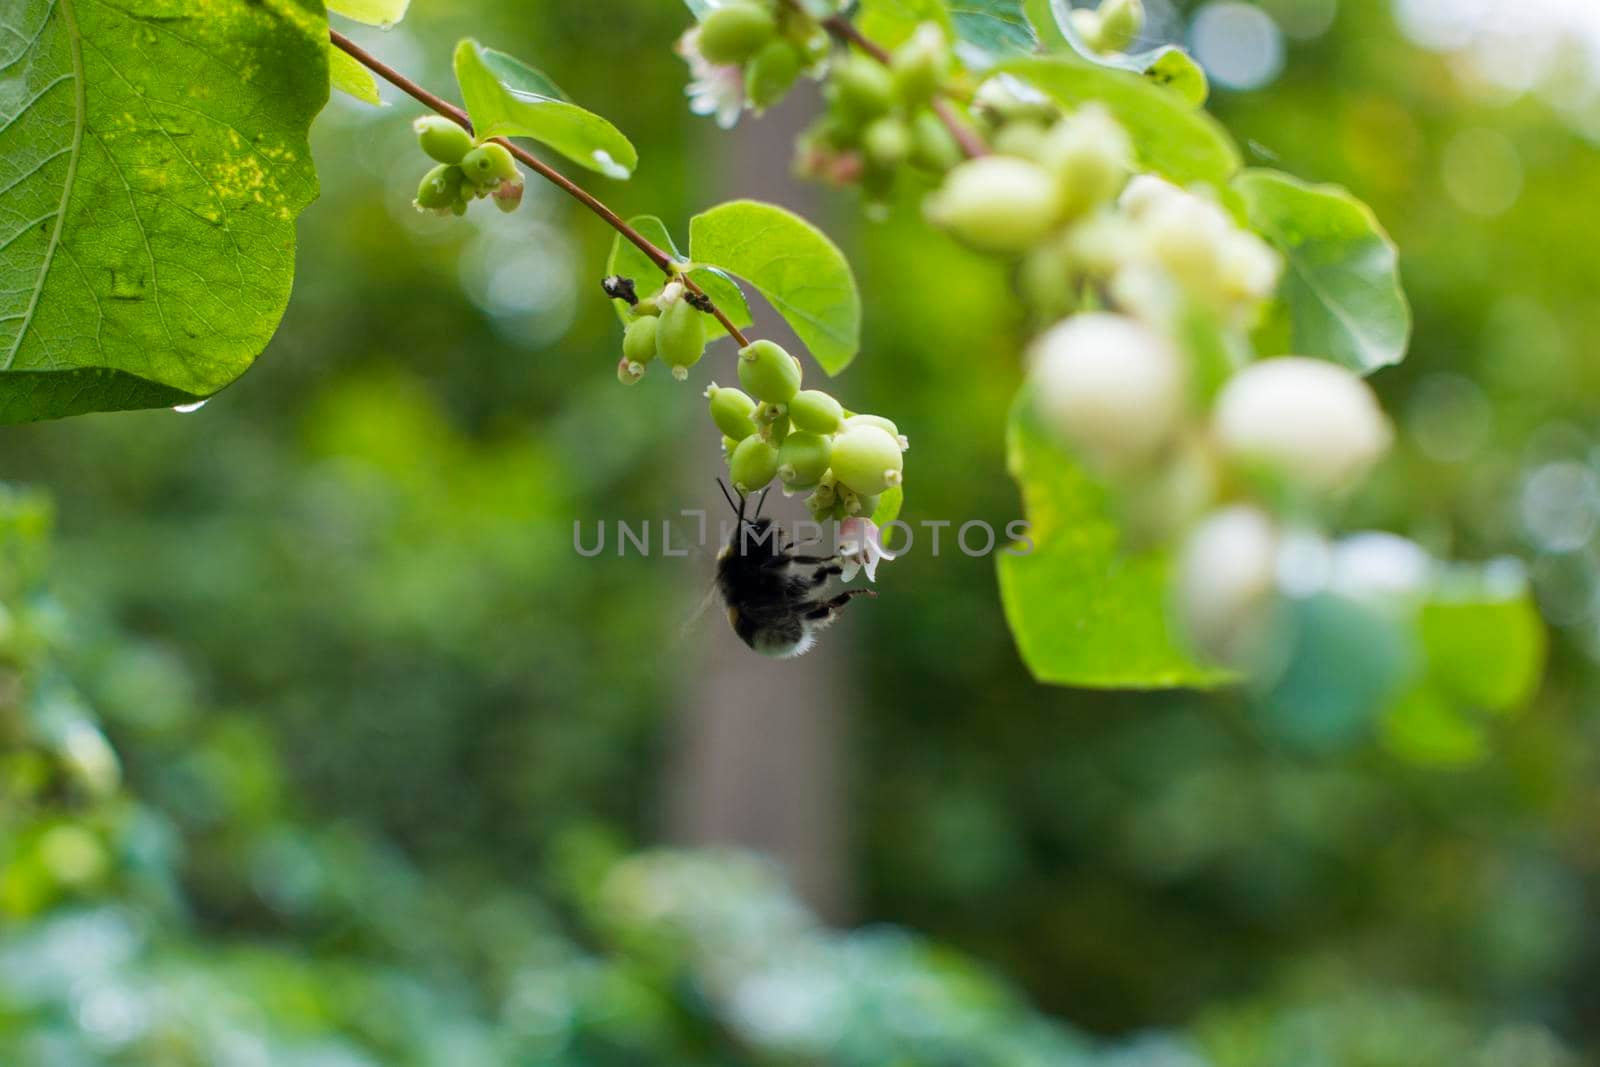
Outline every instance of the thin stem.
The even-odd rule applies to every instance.
[[[494,138],[526,166],[574,198],[633,244],[669,277],[677,277],[689,292],[705,298],[705,306],[742,348],[751,342],[721,309],[714,304],[691,278],[679,272],[680,265],[669,253],[657,246],[598,199],[522,147],[504,138]],[[467,112],[427,90],[411,79],[378,59],[337,30],[329,28],[330,42],[363,66],[433,111],[453,121],[471,133],[472,125]]]
[[[946,99],[936,97],[930,105],[968,159],[988,155],[988,149],[980,136],[962,121]],[[847,17],[835,15],[822,20],[821,25],[833,37],[858,49],[881,64],[888,65],[892,58],[889,52],[880,45],[866,36]]]

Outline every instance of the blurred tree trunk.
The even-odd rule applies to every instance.
[[[847,618],[808,655],[793,661],[772,661],[748,651],[713,608],[693,642],[704,661],[677,722],[676,744],[665,786],[669,837],[676,843],[698,846],[735,846],[757,850],[778,860],[803,898],[827,918],[842,918],[850,897],[844,800],[843,733],[848,714],[842,633],[850,627]],[[758,121],[745,120],[731,135],[707,128],[708,158],[717,160],[700,189],[701,208],[725,199],[748,197],[776,202],[814,219],[820,209],[815,192],[790,176],[794,137],[815,113],[814,92],[797,91],[788,103]],[[797,344],[779,317],[751,294],[759,333],[788,345]],[[786,501],[774,490],[766,510],[786,523],[806,516],[798,498]],[[711,500],[712,530],[725,507],[714,485],[690,485],[689,500]],[[720,448],[712,434],[702,434],[707,454],[696,470],[721,469]],[[720,363],[712,377],[732,378],[726,344],[711,359]]]

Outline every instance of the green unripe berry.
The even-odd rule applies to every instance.
[[[792,21],[787,32],[792,40],[794,40],[804,57],[806,66],[813,66],[820,63],[830,56],[833,46],[833,39],[825,29],[813,23],[809,27],[802,21]]]
[[[904,107],[914,109],[926,105],[939,90],[949,63],[949,58],[943,33],[935,24],[925,23],[917,29],[911,38],[894,53],[891,65],[892,79],[896,94]]]
[[[882,416],[870,414],[852,414],[844,420],[844,428],[848,429],[860,426],[872,426],[881,429],[898,440],[900,436],[899,430],[894,422]]]
[[[929,110],[923,110],[910,123],[913,143],[911,161],[918,167],[938,173],[946,171],[960,163],[963,158],[961,149],[949,131],[935,113]]]
[[[759,112],[779,102],[798,79],[803,67],[804,57],[791,42],[776,38],[763,47],[749,63],[746,72],[746,87],[751,104]]]
[[[865,56],[853,55],[840,64],[834,71],[829,90],[830,99],[844,113],[864,122],[888,112],[893,107],[895,89],[893,78],[887,69]]]
[[[464,178],[460,167],[440,163],[425,174],[419,185],[415,203],[419,210],[439,212],[449,211],[460,204],[460,192]]]
[[[995,153],[1035,161],[1040,160],[1048,132],[1043,124],[1029,121],[1007,122],[992,139],[992,147]]]
[[[763,339],[755,342],[741,350],[738,371],[740,383],[744,389],[757,399],[775,404],[787,404],[799,390],[802,378],[801,367],[797,360],[775,342]]]
[[[788,403],[789,416],[797,429],[811,433],[830,435],[838,431],[844,423],[843,410],[838,401],[828,394],[819,390],[804,390],[795,394]]]
[[[871,516],[876,512],[881,501],[881,494],[866,495],[854,494],[851,504],[854,509],[851,513],[860,515]]]
[[[643,365],[654,359],[657,354],[657,346],[656,339],[658,319],[650,317],[644,317],[633,320],[626,326],[623,341],[623,355],[627,361]]]
[[[777,29],[775,15],[756,3],[732,3],[710,12],[700,24],[698,39],[699,50],[708,62],[719,65],[742,64],[753,56],[774,37]]]
[[[789,434],[781,444],[778,454],[778,475],[787,488],[804,489],[815,486],[830,466],[832,448],[830,437],[801,430]]]
[[[1145,14],[1142,0],[1102,0],[1098,9],[1100,35],[1097,48],[1106,52],[1123,52],[1135,41],[1144,28]]]
[[[1084,8],[1071,10],[1071,23],[1081,40],[1092,50],[1096,52],[1108,51],[1102,43],[1104,33],[1101,18],[1097,11]]]
[[[970,245],[984,251],[1021,254],[1043,240],[1062,219],[1063,200],[1056,177],[1041,166],[1012,156],[990,155],[963,162],[948,174],[941,189],[928,200],[925,210],[930,220]]]
[[[672,368],[673,377],[683,381],[687,376],[687,369],[700,361],[706,346],[705,326],[701,313],[685,300],[678,299],[665,309],[659,317],[656,333],[656,350],[661,359]]]
[[[891,486],[900,484],[903,470],[903,458],[899,444],[894,437],[880,427],[862,424],[848,427],[834,439],[831,467],[838,481],[857,494],[868,496],[880,493]]]
[[[514,158],[504,146],[494,142],[487,142],[474,148],[461,159],[460,166],[469,179],[479,187],[497,186],[501,182],[514,179],[519,176]]]
[[[627,385],[636,384],[643,377],[645,370],[644,364],[629,360],[625,355],[619,362],[617,368],[617,376],[620,383]]]
[[[897,118],[891,116],[876,119],[863,131],[862,146],[869,160],[877,166],[890,171],[906,160],[911,153],[913,146],[911,131],[904,122]]]
[[[739,389],[720,387],[713,383],[706,391],[709,402],[709,410],[713,421],[725,436],[741,440],[758,432],[752,416],[756,409],[755,401]]]
[[[730,467],[730,477],[736,490],[742,493],[751,493],[764,487],[776,476],[778,465],[778,448],[758,435],[751,435],[739,442],[732,455]]]
[[[1081,216],[1110,201],[1121,191],[1132,171],[1134,154],[1131,139],[1109,112],[1097,105],[1090,105],[1059,121],[1043,139],[1038,158],[1060,180],[1064,206],[1069,217]]]
[[[740,441],[730,436],[722,436],[722,452],[725,463],[731,464],[732,456]]]
[[[437,162],[447,164],[458,164],[473,147],[472,139],[465,129],[448,119],[438,115],[425,115],[417,118],[412,124],[422,150]]]

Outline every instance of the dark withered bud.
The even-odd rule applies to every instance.
[[[602,281],[602,288],[609,297],[626,301],[630,306],[637,305],[639,299],[637,295],[634,280],[613,275],[605,277]]]

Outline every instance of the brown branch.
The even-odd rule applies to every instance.
[[[709,311],[742,348],[751,342],[725,313],[707,298],[702,289],[688,276],[679,272],[679,264],[669,253],[657,246],[598,199],[526,150],[504,138],[494,138],[526,166],[571,196],[633,244],[668,276],[679,278],[687,291],[704,299]],[[329,28],[330,42],[362,65],[431,110],[455,122],[471,134],[472,128],[470,118],[465,111],[427,90],[406,76],[375,57],[335,29]]]
[[[936,97],[930,105],[968,159],[988,155],[988,147],[977,133],[962,121],[946,99]],[[880,63],[888,65],[892,59],[890,53],[880,45],[866,36],[847,17],[835,15],[822,20],[821,25],[832,37],[856,48]]]

